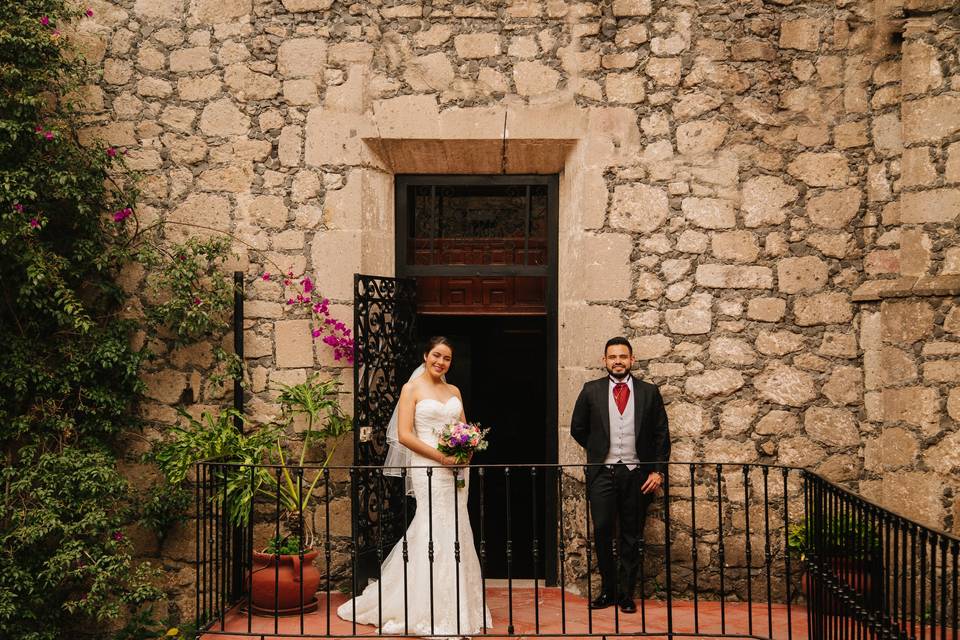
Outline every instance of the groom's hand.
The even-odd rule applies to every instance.
[[[654,472],[649,473],[644,483],[641,488],[641,492],[645,494],[653,493],[662,486],[663,480],[663,475],[659,472],[654,471]]]

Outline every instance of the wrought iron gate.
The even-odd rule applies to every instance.
[[[386,428],[403,384],[416,365],[416,280],[354,274],[354,390],[354,463],[357,467],[382,465],[387,452]],[[356,547],[355,587],[365,585],[369,577],[376,576],[381,557],[401,536],[406,523],[403,516],[404,487],[401,479],[382,476],[370,470],[354,469],[352,481],[354,543]]]

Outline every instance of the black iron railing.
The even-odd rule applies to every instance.
[[[635,614],[623,614],[617,607],[596,611],[588,606],[599,590],[585,465],[470,466],[472,528],[483,577],[482,607],[490,607],[494,622],[478,631],[487,636],[600,636],[615,635],[752,638],[774,640],[883,637],[900,640],[957,640],[957,539],[924,528],[865,501],[814,474],[799,469],[755,464],[671,463],[662,494],[650,507],[646,531],[632,551],[639,556]],[[359,474],[374,474],[376,489],[398,481],[371,467],[288,467],[299,497],[309,485],[316,487],[310,508],[291,511],[280,495],[282,467],[209,462],[197,465],[197,564],[196,621],[202,637],[353,637],[377,634],[382,618],[370,626],[337,617],[336,608],[366,586],[358,580],[357,543],[351,525],[351,485]],[[405,607],[413,581],[406,567],[415,560],[405,538],[387,539],[374,521],[378,562],[382,562],[396,543],[403,559],[402,594]],[[432,581],[428,587],[431,606],[460,608],[460,588],[445,590]],[[431,526],[430,563],[439,554],[452,554],[458,574],[464,552],[457,525],[449,548],[436,547]],[[382,635],[460,637],[460,615],[455,629],[416,629],[407,626]],[[407,522],[417,507],[433,514],[433,499],[422,506],[406,500],[400,507]],[[298,536],[291,554],[283,554],[277,542],[292,532]],[[546,495],[558,503],[556,519],[543,518]],[[625,552],[613,544],[615,558]],[[429,474],[450,472],[432,467]]]
[[[960,553],[960,540],[948,534],[928,528],[889,511],[811,473],[804,473],[805,525],[809,628],[812,639],[880,638],[920,640],[958,640],[958,557]]]

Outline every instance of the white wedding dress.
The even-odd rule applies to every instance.
[[[481,634],[484,622],[488,628],[493,625],[489,611],[483,607],[483,584],[467,508],[470,475],[465,470],[460,472],[467,481],[466,487],[455,490],[455,478],[452,471],[413,452],[410,464],[415,467],[434,467],[428,486],[427,469],[410,469],[417,509],[406,533],[408,547],[406,609],[405,613],[403,541],[399,541],[382,564],[379,590],[376,582],[369,583],[362,594],[338,607],[336,615],[345,620],[382,627],[382,633],[429,636]],[[462,407],[458,398],[454,396],[444,403],[433,399],[422,399],[415,406],[415,427],[417,436],[429,446],[436,447],[438,429],[460,418]],[[434,562],[429,561],[429,544],[432,535]],[[459,564],[455,556],[455,544],[459,541]],[[455,512],[460,532],[456,540]],[[459,592],[459,625],[457,613],[457,596]]]

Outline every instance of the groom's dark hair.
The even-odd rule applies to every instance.
[[[450,349],[451,353],[455,350],[449,339],[444,336],[434,336],[429,339],[424,350],[424,356],[428,355],[433,348],[441,344],[446,346]]]
[[[607,349],[611,346],[617,345],[621,345],[626,346],[631,357],[633,353],[632,350],[632,346],[626,338],[621,336],[617,336],[608,340],[605,345],[604,349],[604,353],[606,356]]]

